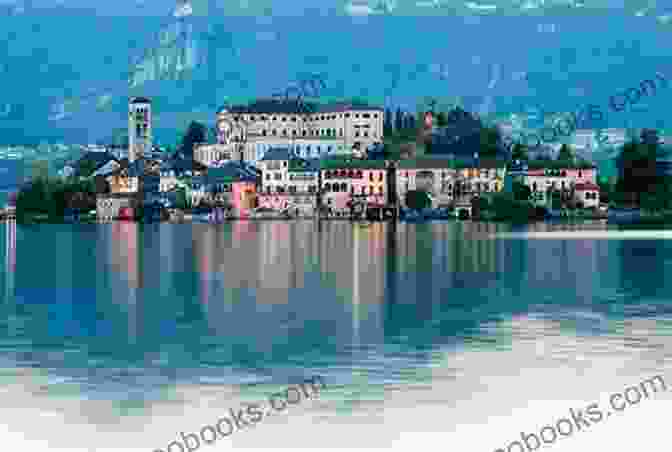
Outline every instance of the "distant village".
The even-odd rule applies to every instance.
[[[642,172],[627,178],[630,164],[619,158],[621,177],[598,181],[598,168],[572,146],[558,145],[554,156],[519,144],[508,150],[501,142],[507,127],[489,126],[462,108],[454,108],[448,112],[423,111],[417,117],[357,102],[331,103],[306,110],[301,102],[284,99],[260,99],[245,105],[222,106],[216,113],[216,139],[208,143],[206,126],[191,123],[178,149],[168,151],[155,146],[152,137],[154,107],[150,98],[136,97],[129,100],[127,145],[112,145],[89,149],[79,160],[65,164],[56,180],[38,171],[9,201],[4,215],[29,219],[77,221],[221,221],[245,218],[305,218],[380,221],[391,219],[414,221],[436,218],[543,219],[551,215],[605,218],[614,202],[634,208],[654,205],[624,185],[635,186]],[[626,146],[652,143],[658,154],[663,144],[654,131],[643,130],[641,139],[628,144],[624,132],[611,129],[606,131]],[[666,174],[668,164],[656,156],[652,175]]]

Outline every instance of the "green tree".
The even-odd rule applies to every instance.
[[[528,151],[527,146],[520,143],[515,143],[512,149],[511,159],[515,160],[528,160]]]
[[[480,130],[480,142],[479,153],[482,155],[492,155],[497,153],[500,149],[501,138],[499,130],[495,127],[482,127]]]
[[[189,207],[185,189],[181,187],[180,187],[176,189],[176,200],[175,207],[179,209],[188,209]]]
[[[205,142],[207,138],[207,126],[193,120],[189,125],[185,134],[182,139],[179,150],[181,155],[187,158],[193,158],[193,149],[195,144]]]
[[[557,158],[558,161],[573,161],[574,157],[573,153],[569,146],[566,144],[562,144],[562,145],[559,151]]]
[[[431,200],[427,192],[419,190],[411,190],[406,193],[405,200],[406,206],[411,209],[416,210],[421,210],[431,206]]]
[[[79,164],[79,176],[84,177],[90,177],[96,170],[96,164],[93,160],[87,159],[83,159]]]
[[[515,200],[520,201],[528,201],[531,196],[531,191],[530,187],[518,181],[513,182],[512,190]]]
[[[36,180],[40,179],[43,180],[47,180],[49,177],[49,162],[46,160],[36,160],[32,162],[31,169],[31,179]]]
[[[439,127],[444,127],[448,125],[446,114],[443,112],[439,112],[436,117],[436,125]]]

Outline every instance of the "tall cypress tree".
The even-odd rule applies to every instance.
[[[393,114],[389,108],[385,109],[384,123],[384,127],[383,131],[385,135],[391,135],[393,132],[393,125],[392,118]]]
[[[396,131],[398,132],[402,130],[403,128],[403,114],[400,108],[397,108],[396,113],[394,125]]]

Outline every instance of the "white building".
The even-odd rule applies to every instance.
[[[129,146],[128,158],[131,163],[139,158],[149,155],[152,149],[152,139],[151,102],[149,99],[141,97],[133,97],[129,103],[129,129],[128,133],[129,139]]]
[[[374,143],[382,143],[384,112],[382,108],[341,103],[318,106],[316,113],[307,113],[305,106],[295,101],[282,101],[273,99],[257,100],[248,106],[236,106],[220,109],[217,114],[218,136],[219,143],[246,142],[245,153],[245,160],[260,160],[264,151],[264,145],[274,146],[283,145],[298,146],[298,154],[307,158],[319,156],[323,146],[327,147],[324,152],[329,153],[328,147],[332,146],[332,152],[351,153],[353,149],[364,149]]]
[[[236,150],[235,144],[231,143],[218,143],[214,144],[196,144],[193,152],[194,160],[208,167],[224,162],[232,160],[238,160]]]

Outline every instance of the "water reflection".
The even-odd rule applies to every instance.
[[[347,377],[353,368],[365,369],[381,381],[402,380],[405,367],[427,365],[438,348],[491,343],[482,326],[533,314],[557,320],[571,318],[576,328],[602,335],[608,323],[590,320],[666,313],[665,263],[670,253],[666,242],[597,240],[506,240],[495,238],[498,233],[512,231],[509,225],[481,223],[377,224],[363,227],[344,222],[238,222],[219,225],[126,224],[48,226],[36,229],[5,223],[4,290],[5,309],[0,341],[3,353],[22,363],[99,382],[98,390],[114,378],[123,380],[121,368],[137,368],[136,384],[152,385],[157,381],[220,379],[235,381],[272,378],[284,380],[317,373]],[[532,225],[527,230],[540,231],[577,228],[569,225]],[[97,370],[83,375],[80,369],[93,366]],[[44,349],[19,344],[45,344]],[[53,360],[55,352],[64,354],[62,360]],[[606,229],[606,224],[585,226]]]

